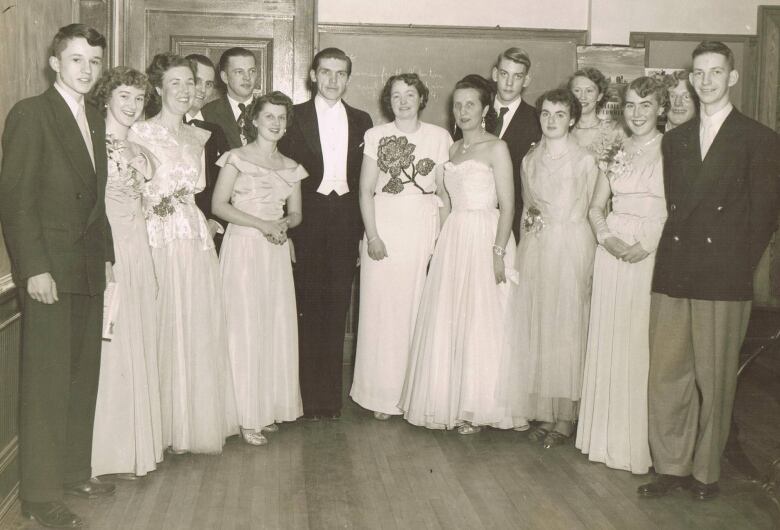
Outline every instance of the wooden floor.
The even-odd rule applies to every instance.
[[[559,529],[723,529],[772,528],[771,516],[754,501],[756,487],[727,464],[721,482],[722,496],[710,502],[693,502],[684,491],[662,499],[638,499],[634,490],[647,479],[590,462],[571,445],[549,450],[528,442],[524,433],[491,430],[470,436],[413,427],[397,417],[385,423],[374,420],[371,414],[348,400],[342,419],[335,421],[285,423],[265,447],[254,448],[232,438],[221,456],[168,456],[157,471],[136,482],[117,481],[117,493],[112,498],[90,501],[68,498],[68,504],[94,529],[216,529],[295,528],[415,529],[420,528]],[[756,365],[740,385],[737,412],[748,457],[762,466],[778,454],[780,402],[777,377]],[[8,528],[25,529],[38,527],[20,516],[17,507],[4,524]]]

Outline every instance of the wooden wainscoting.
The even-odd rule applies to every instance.
[[[18,496],[19,476],[18,447],[18,402],[21,317],[15,288],[11,287],[0,294],[0,527],[3,527],[2,520],[14,504]]]

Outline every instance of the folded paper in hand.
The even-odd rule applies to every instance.
[[[106,287],[104,294],[103,322],[102,335],[102,340],[110,342],[114,336],[115,326],[119,310],[119,303],[120,295],[119,284],[116,282],[109,282]]]

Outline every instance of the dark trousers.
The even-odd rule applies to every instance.
[[[299,341],[299,374],[304,413],[308,415],[328,415],[339,414],[342,406],[342,374],[344,339],[351,287],[356,268],[358,240],[354,233],[351,208],[354,208],[354,197],[316,194],[304,207],[304,223],[307,227],[293,236],[297,260],[294,271],[297,298]]]
[[[64,484],[85,480],[91,477],[91,456],[93,427],[100,363],[103,294],[93,296],[59,293],[59,301],[49,305],[34,301],[23,291],[23,308],[20,409],[21,499],[30,502],[49,502],[61,499]]]

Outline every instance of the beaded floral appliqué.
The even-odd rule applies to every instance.
[[[402,192],[406,184],[411,184],[420,190],[422,194],[432,194],[432,191],[427,191],[417,183],[416,178],[420,175],[427,176],[435,166],[434,161],[429,158],[424,158],[416,162],[414,153],[416,145],[408,142],[407,138],[403,136],[399,137],[394,135],[381,138],[378,147],[378,166],[381,171],[390,174],[390,179],[382,189],[383,193],[398,194]],[[406,177],[406,181],[401,178],[402,173]]]

